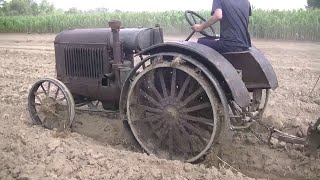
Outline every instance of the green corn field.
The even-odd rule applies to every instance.
[[[22,33],[56,33],[69,28],[86,28],[107,27],[107,22],[112,19],[118,19],[122,21],[123,27],[136,27],[140,26],[145,27],[154,27],[156,23],[159,24],[164,28],[164,32],[168,35],[185,35],[190,33],[190,28],[185,19],[184,18],[184,11],[169,11],[165,12],[90,12],[71,14],[56,14],[41,16],[0,16],[0,32],[5,33],[9,32]],[[320,9],[308,10],[294,10],[286,11],[272,10],[270,11],[255,9],[250,20],[250,33],[253,38],[279,39],[292,40],[297,40],[320,41]],[[201,11],[200,14],[207,18],[211,13],[208,11]],[[218,33],[218,25],[216,28]]]

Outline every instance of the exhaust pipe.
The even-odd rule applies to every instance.
[[[123,49],[120,40],[120,33],[121,22],[117,20],[113,20],[108,23],[112,31],[113,43],[113,63],[112,65],[113,73],[115,76],[115,81],[120,88],[121,88],[127,77],[131,71],[131,69],[130,67],[126,67],[124,66],[123,57]]]
[[[122,50],[120,40],[120,33],[119,33],[121,25],[121,22],[117,20],[113,20],[108,23],[110,28],[111,28],[112,32],[113,40],[113,49],[114,63],[118,65],[123,64],[122,59]]]

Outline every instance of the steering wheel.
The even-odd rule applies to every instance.
[[[193,11],[188,10],[186,11],[185,12],[185,18],[190,25],[192,26],[196,24],[202,23],[206,21],[206,19],[201,16],[197,13]],[[206,37],[208,37],[216,39],[217,37],[215,31],[213,27],[213,25],[212,25],[205,29],[199,32]],[[188,41],[192,36],[195,32],[194,30],[189,36],[186,41]]]

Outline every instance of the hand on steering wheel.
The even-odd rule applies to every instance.
[[[188,23],[192,26],[194,26],[196,24],[202,23],[206,21],[205,18],[204,18],[197,13],[196,12],[187,10],[186,12],[185,10],[185,17]],[[198,32],[200,33],[206,37],[217,38],[215,31],[213,27],[214,26],[209,26],[209,28],[204,29]],[[189,36],[186,40],[187,41],[192,37],[195,32],[195,29]]]
[[[192,29],[197,32],[200,32],[204,30],[204,28],[202,24],[196,24],[192,26]]]

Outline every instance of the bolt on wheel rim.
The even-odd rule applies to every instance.
[[[182,65],[175,67],[171,67],[170,63],[162,63],[157,65],[152,65],[139,74],[132,83],[129,93],[127,105],[128,117],[129,124],[134,135],[144,150],[161,158],[194,162],[204,155],[211,146],[215,137],[218,123],[216,106],[217,100],[211,87],[203,77],[195,72],[195,70],[186,66]]]

